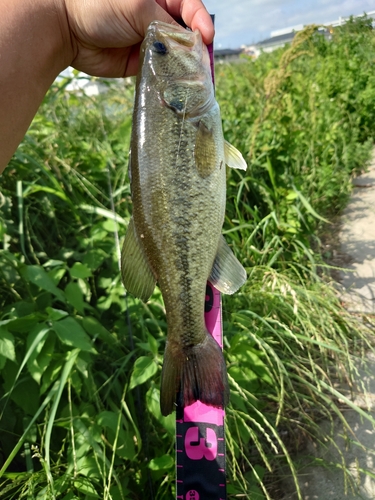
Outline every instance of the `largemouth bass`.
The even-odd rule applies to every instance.
[[[225,164],[235,168],[247,169],[241,153],[224,141],[219,108],[214,96],[208,52],[198,31],[192,32],[180,27],[154,21],[149,27],[141,48],[141,66],[137,76],[131,147],[130,172],[133,212],[122,250],[122,276],[125,287],[129,292],[147,302],[157,281],[165,304],[168,333],[161,379],[160,400],[162,414],[167,415],[173,411],[176,401],[185,406],[197,400],[216,407],[222,407],[228,403],[229,391],[225,362],[220,348],[205,328],[204,311],[207,279],[223,293],[233,293],[246,281],[246,273],[221,235],[226,201],[226,179]]]

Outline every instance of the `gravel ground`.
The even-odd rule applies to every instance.
[[[297,459],[303,466],[299,474],[299,481],[303,500],[352,500],[356,499],[375,500],[375,426],[368,420],[349,408],[343,411],[350,429],[345,428],[340,421],[335,421],[335,445],[314,447],[311,443]],[[351,199],[343,215],[340,236],[340,253],[349,256],[346,272],[341,272],[342,300],[349,311],[371,315],[375,315],[375,155],[367,172],[353,180],[354,188]],[[352,396],[354,402],[375,419],[375,354],[368,354],[367,363],[358,367],[359,372],[358,381],[363,390]],[[325,463],[340,464],[343,456],[350,473],[345,476],[342,469],[336,466],[312,466],[310,457],[324,458]],[[284,500],[294,500],[298,498],[290,481],[286,480],[284,487]],[[329,426],[330,422],[322,422],[323,426]],[[346,390],[340,386],[340,390]]]

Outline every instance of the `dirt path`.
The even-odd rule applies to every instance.
[[[342,273],[342,283],[346,290],[344,299],[347,303],[347,309],[375,314],[375,157],[368,172],[355,179],[354,183],[355,187],[349,204],[344,212],[342,219],[343,224],[340,237],[342,251],[350,256],[353,261],[348,267],[352,272]]]
[[[348,432],[340,422],[336,422],[335,433],[335,446],[315,448],[311,443],[301,456],[300,461],[304,466],[299,475],[299,482],[302,493],[303,500],[353,500],[360,499],[375,500],[375,430],[372,424],[352,409],[346,409],[344,413],[352,433]],[[347,271],[341,273],[342,299],[347,309],[356,313],[375,314],[375,156],[367,172],[354,180],[354,189],[349,203],[343,214],[340,235],[341,253],[348,257]],[[354,396],[355,403],[375,418],[375,355],[371,354],[368,358],[367,366],[359,366],[358,382],[362,382],[364,390]],[[342,463],[343,456],[350,473],[346,477],[337,465],[317,467],[308,466],[313,462],[307,455],[324,459],[326,463],[337,464]],[[294,500],[298,496],[292,493],[293,487],[287,481],[284,500]],[[322,425],[329,425],[328,421]],[[350,475],[355,481],[351,481]]]

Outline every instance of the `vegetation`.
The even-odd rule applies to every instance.
[[[65,89],[70,81],[62,79],[53,85],[27,134],[1,179],[0,213],[0,499],[162,499],[174,496],[174,416],[162,417],[159,407],[159,386],[166,327],[162,298],[157,289],[147,305],[124,294],[119,272],[118,239],[124,235],[132,208],[127,173],[133,86],[111,81],[106,93],[92,97]],[[224,234],[248,272],[248,283],[233,297],[224,297],[225,350],[231,386],[231,403],[227,412],[228,496],[244,495],[255,500],[274,497],[276,472],[287,464],[295,475],[291,454],[301,437],[319,439],[318,420],[335,414],[345,420],[337,404],[335,382],[339,376],[350,381],[355,370],[353,359],[368,344],[368,331],[342,308],[319,253],[319,232],[331,217],[341,211],[350,193],[350,178],[364,166],[372,147],[375,118],[374,33],[366,16],[336,29],[329,41],[312,27],[297,35],[291,47],[251,60],[217,67],[217,97],[221,107],[226,138],[243,152],[249,164],[248,172],[228,171],[228,200]]]

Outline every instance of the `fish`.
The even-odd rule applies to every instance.
[[[167,337],[161,376],[160,397],[161,413],[165,416],[173,412],[177,404],[187,406],[198,400],[207,405],[222,408],[229,402],[229,387],[225,361],[220,347],[206,329],[204,315],[207,279],[221,292],[231,294],[238,290],[246,280],[246,272],[222,236],[226,199],[226,165],[245,170],[246,164],[240,152],[224,140],[219,106],[215,98],[208,51],[198,30],[193,31],[159,21],[153,21],[148,28],[140,52],[140,68],[137,74],[130,149],[129,172],[133,210],[121,251],[121,271],[123,284],[128,292],[147,303],[157,283],[161,291],[165,307],[167,326]]]

